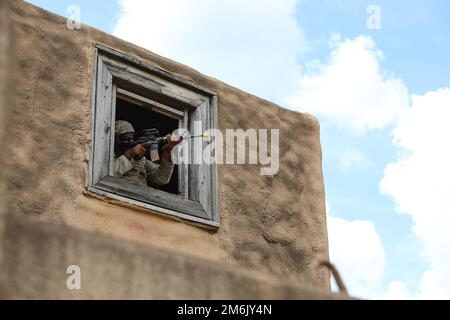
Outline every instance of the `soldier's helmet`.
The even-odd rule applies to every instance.
[[[117,136],[128,133],[135,133],[135,131],[131,123],[130,123],[126,121],[120,120],[116,122],[115,127],[115,132],[116,136]]]

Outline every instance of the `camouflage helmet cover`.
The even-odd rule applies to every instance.
[[[129,122],[121,120],[120,120],[116,122],[115,127],[115,134],[118,135],[124,134],[127,133],[134,133],[135,131],[133,127]]]

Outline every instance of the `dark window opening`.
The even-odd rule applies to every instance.
[[[170,134],[175,130],[179,128],[179,120],[151,110],[150,109],[117,97],[116,104],[116,120],[124,120],[130,122],[133,126],[135,130],[135,139],[142,135],[142,131],[146,129],[154,128],[158,129],[161,136]],[[178,178],[179,174],[177,165],[176,164],[170,181],[167,185],[158,187],[157,189],[174,194],[179,194],[179,180]]]

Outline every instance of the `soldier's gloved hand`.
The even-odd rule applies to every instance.
[[[163,146],[163,158],[169,162],[171,162],[171,152],[173,148],[177,145],[183,141],[181,140],[180,140],[173,134],[169,134],[165,137],[168,142],[168,143]]]
[[[147,151],[147,150],[144,145],[140,144],[139,144],[129,149],[123,154],[130,160],[131,158],[138,159],[136,160],[142,159],[145,155]]]

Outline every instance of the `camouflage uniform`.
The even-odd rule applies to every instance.
[[[146,186],[157,186],[166,185],[170,181],[174,168],[174,164],[169,162],[162,157],[161,164],[154,163],[146,159],[145,157],[139,160],[133,159],[129,160],[126,156],[122,155],[118,157],[115,156],[113,167],[113,175],[116,177],[120,177],[135,184]],[[115,133],[117,138],[121,134],[135,132],[134,129],[130,123],[125,121],[116,121]]]

